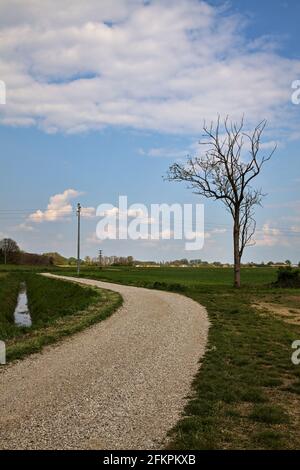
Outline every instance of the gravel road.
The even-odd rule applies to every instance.
[[[167,431],[176,423],[182,411],[186,396],[190,393],[192,380],[199,367],[198,361],[204,353],[209,325],[205,308],[187,297],[177,294],[91,280],[48,275],[120,292],[124,300],[123,306],[108,319],[68,338],[58,344],[46,347],[42,352],[6,366],[0,366],[0,449],[159,449],[164,445]]]

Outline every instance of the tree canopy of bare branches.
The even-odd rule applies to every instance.
[[[263,194],[261,189],[257,189],[252,186],[253,179],[258,176],[263,166],[272,156],[276,148],[266,154],[262,153],[261,142],[262,136],[267,124],[266,120],[261,121],[252,132],[245,132],[244,118],[238,123],[229,121],[227,116],[222,127],[219,116],[215,125],[213,122],[210,126],[204,125],[204,139],[198,143],[206,148],[200,157],[189,157],[184,165],[176,163],[170,166],[167,177],[168,181],[185,181],[195,193],[208,198],[221,201],[232,216],[233,222],[234,270],[234,283],[236,287],[240,287],[240,268],[241,260],[245,247],[252,244],[256,226],[254,215],[254,207],[261,204]]]

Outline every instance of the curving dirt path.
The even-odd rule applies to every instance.
[[[47,275],[120,292],[124,300],[123,306],[108,319],[55,345],[45,348],[43,352],[29,357],[0,369],[0,449],[157,449],[162,447],[168,430],[177,422],[184,405],[186,395],[190,392],[191,382],[199,367],[198,361],[204,353],[209,325],[205,308],[187,297],[177,294],[91,280]]]

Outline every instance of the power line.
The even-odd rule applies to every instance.
[[[300,236],[300,229],[296,230],[288,228],[282,225],[277,225],[275,226],[270,226],[266,227],[262,226],[257,226],[256,233],[263,233],[269,236],[277,236],[281,235],[290,236]],[[3,220],[26,220],[30,216],[34,214],[39,210],[35,209],[0,209],[0,219]],[[78,206],[77,209],[72,208],[71,210],[61,209],[47,209],[40,212],[45,216],[53,214],[59,216],[52,221],[63,221],[63,217],[67,216],[71,218],[78,217]],[[233,225],[225,223],[204,222],[204,227],[211,230],[218,229],[226,229],[231,230]],[[34,223],[34,217],[28,220]],[[47,218],[43,220],[51,222],[51,219]],[[280,233],[271,233],[278,230]],[[176,230],[176,226],[172,225]]]

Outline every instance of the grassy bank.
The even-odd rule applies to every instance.
[[[300,324],[289,324],[273,305],[282,306],[281,312],[285,312],[299,307],[299,292],[273,289],[267,287],[247,285],[239,293],[231,288],[202,286],[188,291],[189,296],[206,306],[212,325],[210,331],[208,349],[201,368],[194,382],[194,395],[190,400],[185,411],[185,415],[172,433],[171,447],[179,449],[266,449],[289,448],[294,449],[300,447],[299,417],[300,393],[300,366],[293,365],[291,361],[291,344],[296,339],[300,339]],[[295,317],[300,318],[300,310]]]
[[[175,290],[174,286],[180,286],[178,290],[207,307],[211,323],[208,348],[201,367],[193,385],[193,393],[188,402],[184,415],[170,435],[170,448],[181,449],[294,449],[300,447],[300,366],[293,365],[291,361],[291,344],[296,339],[300,339],[300,289],[279,289],[271,287],[271,282],[275,280],[276,270],[269,268],[252,268],[243,270],[244,287],[239,291],[232,288],[232,270],[224,268],[203,268],[197,269],[181,268],[140,268],[136,269],[112,268],[100,270],[83,270],[81,276],[149,287],[156,287],[158,282],[160,288]]]
[[[0,339],[6,341],[7,339],[19,334],[20,330],[14,325],[13,317],[13,313],[16,305],[19,289],[20,283],[17,276],[12,276],[8,274],[4,273],[0,273]]]
[[[121,303],[121,297],[116,293],[108,291],[81,286],[73,283],[52,279],[48,279],[31,272],[20,271],[9,273],[0,273],[0,338],[6,342],[7,354],[7,361],[21,358],[30,353],[40,351],[45,345],[55,342],[64,337],[79,331],[109,316]],[[16,303],[19,287],[21,280],[26,282],[28,298],[28,303],[33,323],[31,328],[19,327],[14,324],[13,314]]]

